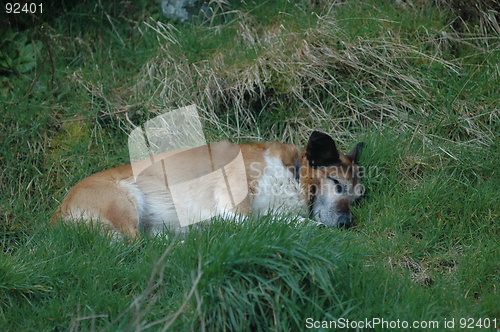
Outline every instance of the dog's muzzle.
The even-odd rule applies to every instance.
[[[323,218],[319,218],[319,220],[317,221],[319,225],[322,225],[328,227],[350,228],[352,225],[352,217],[350,214],[346,213],[342,213],[336,212],[337,213],[333,213],[333,217],[326,219],[328,220],[323,220]]]

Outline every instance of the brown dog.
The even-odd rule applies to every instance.
[[[141,161],[101,172],[84,179],[71,189],[52,218],[54,223],[60,220],[85,221],[99,221],[129,237],[134,237],[141,231],[152,234],[161,233],[165,228],[180,229],[187,225],[218,215],[229,217],[252,214],[266,214],[274,212],[291,213],[304,217],[311,216],[319,223],[328,226],[352,226],[350,209],[354,201],[361,195],[360,172],[357,162],[363,143],[359,143],[350,153],[344,154],[338,151],[332,137],[315,131],[311,135],[303,152],[295,145],[276,143],[263,143],[234,145],[226,142],[221,142],[199,147],[168,152],[153,156],[154,163]]]

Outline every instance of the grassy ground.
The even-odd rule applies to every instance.
[[[334,2],[283,1],[234,3],[230,8],[215,7],[216,15],[202,24],[170,23],[162,19],[156,4],[145,2],[78,7],[41,29],[6,34],[1,40],[0,195],[0,326],[2,331],[79,330],[87,331],[148,330],[308,330],[313,321],[372,320],[420,322],[455,323],[455,330],[472,323],[487,329],[500,328],[499,292],[500,148],[500,44],[495,2],[482,1],[480,10],[471,12],[443,1],[390,2],[368,1]],[[367,142],[360,162],[365,166],[367,195],[355,209],[356,227],[350,230],[319,229],[312,225],[278,223],[263,219],[237,225],[221,221],[195,230],[183,237],[142,238],[129,244],[109,239],[97,231],[80,227],[48,226],[51,214],[68,189],[88,174],[127,162],[127,135],[134,127],[164,111],[194,103],[201,106],[207,140],[228,139],[238,142],[273,140],[303,144],[313,129],[330,133],[344,150],[349,150],[359,141]],[[370,328],[382,331],[382,324]]]

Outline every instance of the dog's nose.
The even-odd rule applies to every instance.
[[[339,217],[337,224],[338,227],[343,227],[347,228],[351,227],[352,221],[351,215],[349,214],[344,214]]]

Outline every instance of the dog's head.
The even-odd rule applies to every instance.
[[[351,205],[363,194],[363,188],[360,182],[361,178],[361,169],[357,164],[360,153],[364,143],[359,143],[349,154],[344,154],[338,151],[332,138],[326,134],[315,131],[311,135],[300,161],[300,181],[307,200],[309,202],[312,214],[318,223],[331,227],[348,227],[352,226]]]

